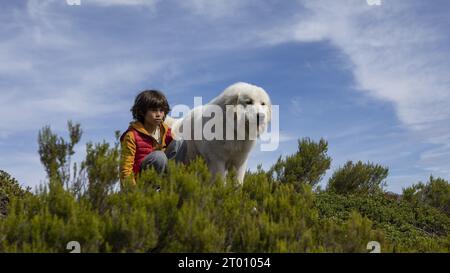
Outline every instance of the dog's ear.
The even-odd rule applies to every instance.
[[[223,98],[223,104],[221,103],[224,108],[225,110],[227,105],[233,106],[233,108],[234,110],[236,105],[237,106],[239,102],[239,93],[236,93],[235,95]]]
[[[238,105],[239,101],[239,93],[237,93],[233,96],[229,96],[231,97],[226,98],[225,104],[227,105],[231,105],[235,106]]]

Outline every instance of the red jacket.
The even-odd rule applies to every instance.
[[[173,139],[171,129],[163,122],[160,128],[161,138],[161,143],[158,143],[156,139],[145,129],[141,122],[132,122],[127,130],[122,135],[120,139],[122,148],[121,153],[120,176],[121,181],[133,174],[136,176],[140,171],[142,162],[148,154],[155,150],[162,150],[164,151],[167,146]]]

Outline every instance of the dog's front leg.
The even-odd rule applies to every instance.
[[[237,179],[240,184],[243,184],[244,179],[246,170],[247,162],[247,160],[246,159],[244,163],[242,163],[239,167],[238,165],[237,172]]]
[[[225,163],[223,161],[211,158],[207,160],[208,169],[209,169],[213,177],[213,179],[218,175],[225,179],[226,173]]]

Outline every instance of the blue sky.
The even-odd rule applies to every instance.
[[[115,130],[125,130],[131,117],[129,109],[136,94],[142,89],[157,88],[166,92],[171,105],[182,104],[193,105],[193,96],[202,96],[205,102],[216,96],[227,86],[240,80],[262,86],[280,108],[282,142],[276,151],[268,152],[254,151],[248,166],[253,169],[260,162],[266,169],[280,156],[296,152],[298,138],[309,137],[317,141],[322,137],[329,141],[329,155],[333,158],[332,167],[325,178],[348,160],[370,161],[390,167],[387,189],[396,192],[416,182],[427,180],[430,173],[450,180],[450,18],[450,3],[445,0],[424,1],[416,0],[384,0],[380,6],[369,6],[365,0],[320,1],[190,0],[81,0],[81,6],[68,6],[64,0],[20,0],[0,2],[0,168],[9,172],[24,185],[34,186],[46,179],[37,154],[37,131],[46,124],[64,136],[67,119],[82,123],[85,134],[77,149],[76,161],[83,157],[86,141],[113,141]]]

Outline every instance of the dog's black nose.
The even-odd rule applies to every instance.
[[[257,115],[256,116],[258,121],[263,121],[265,118],[265,114],[263,113],[257,113]]]

